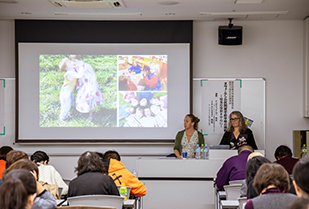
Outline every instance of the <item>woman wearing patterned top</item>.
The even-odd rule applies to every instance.
[[[194,158],[194,151],[197,144],[201,145],[204,144],[204,138],[203,134],[197,131],[198,127],[198,122],[201,120],[192,114],[188,114],[185,116],[184,123],[184,127],[185,129],[177,133],[175,140],[174,151],[175,154],[177,158],[181,158],[182,154],[182,152],[187,152],[187,157],[190,158]]]
[[[241,112],[237,111],[233,111],[229,116],[229,122],[228,127],[226,130],[220,143],[220,145],[230,145],[230,149],[237,149],[242,145],[246,144],[250,145],[254,150],[258,149],[254,139],[252,131],[250,130],[246,124],[243,116]]]

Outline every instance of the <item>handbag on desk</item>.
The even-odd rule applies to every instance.
[[[39,182],[46,190],[50,192],[55,199],[60,199],[59,191],[58,189],[58,185],[54,184],[48,184],[47,182],[39,181]]]

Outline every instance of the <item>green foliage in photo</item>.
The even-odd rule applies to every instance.
[[[84,62],[90,64],[94,70],[96,75],[96,80],[102,93],[104,98],[104,104],[97,106],[93,109],[93,118],[90,122],[88,119],[88,113],[79,113],[75,107],[75,98],[76,92],[73,92],[73,102],[69,116],[67,120],[63,122],[60,121],[59,116],[61,109],[59,94],[64,81],[64,72],[60,70],[58,65],[63,58],[69,57],[69,55],[40,55],[39,70],[40,68],[40,95],[40,127],[56,127],[60,126],[71,127],[113,127],[117,126],[117,55],[84,55],[83,58]]]

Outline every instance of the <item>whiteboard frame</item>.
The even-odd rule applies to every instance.
[[[261,122],[263,124],[259,124],[262,130],[261,132],[262,139],[256,140],[257,145],[259,150],[265,150],[266,140],[265,141],[266,131],[265,123],[266,119],[266,94],[265,96],[266,88],[266,79],[264,78],[241,78],[237,77],[231,78],[222,78],[224,77],[218,78],[212,78],[202,77],[200,78],[193,78],[193,88],[192,86],[193,92],[192,91],[193,98],[193,102],[192,106],[193,114],[194,114],[199,117],[199,113],[200,115],[202,110],[202,105],[195,105],[200,103],[202,98],[197,97],[196,95],[200,93],[196,87],[195,82],[200,82],[203,80],[209,80],[207,81],[216,80],[220,81],[218,80],[234,81],[239,79],[242,81],[261,81],[262,83],[262,89],[259,91],[262,91],[262,97],[263,101],[261,107],[262,112],[261,117],[262,115]],[[204,134],[205,138],[205,141],[209,144],[219,144],[222,136],[217,135],[213,135],[209,136],[206,134]]]

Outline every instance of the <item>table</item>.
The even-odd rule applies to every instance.
[[[184,160],[172,158],[141,158],[137,160],[137,164],[139,176],[139,179],[144,183],[147,188],[147,195],[143,197],[142,208],[151,209],[167,209],[174,208],[183,209],[192,208],[193,204],[195,209],[215,209],[215,195],[213,187],[217,171],[220,169],[224,161],[229,157],[233,155],[237,155],[237,150],[210,150],[209,156],[209,160],[202,160],[190,159]]]
[[[222,209],[225,208],[237,208],[239,207],[239,203],[238,200],[221,200],[220,203]]]
[[[126,209],[130,209],[135,207],[135,199],[127,199],[124,203],[124,208]],[[68,204],[66,200],[64,199],[58,199],[60,200],[56,200],[57,204],[57,206],[67,206]]]
[[[137,200],[133,199],[127,199],[124,203],[124,207],[125,209],[134,208],[135,204],[135,201]]]

